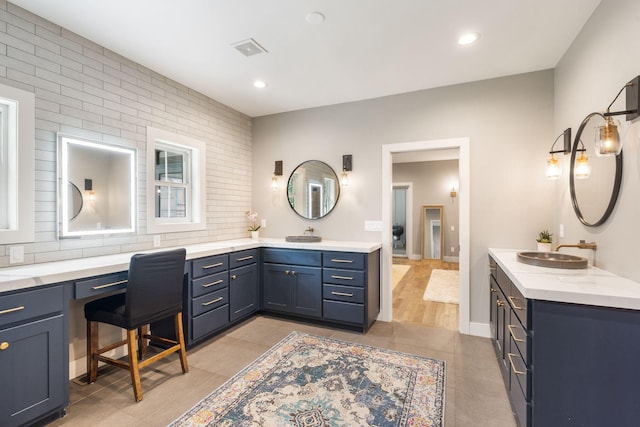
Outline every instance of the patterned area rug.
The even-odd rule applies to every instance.
[[[442,426],[444,415],[445,362],[438,360],[296,332],[292,333],[176,420],[169,426],[293,426],[298,427],[371,426]]]
[[[459,304],[459,270],[448,270],[434,269],[431,273],[426,289],[423,296],[423,300],[430,301]]]

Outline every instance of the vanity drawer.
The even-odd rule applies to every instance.
[[[207,312],[193,319],[191,323],[191,337],[192,341],[196,341],[217,330],[225,326],[229,323],[229,305],[226,304],[222,306]]]
[[[220,272],[228,269],[229,262],[229,258],[228,254],[222,254],[213,256],[196,259],[192,261],[192,277],[196,278]]]
[[[511,350],[514,354],[517,350],[519,352],[525,364],[529,367],[529,357],[527,352],[528,350],[530,338],[526,330],[522,326],[516,315],[512,311],[508,319],[506,319],[507,323],[507,333],[509,334],[511,341]]]
[[[258,261],[258,249],[252,249],[248,250],[234,252],[229,255],[229,264],[231,269],[255,263]]]
[[[364,321],[364,305],[352,303],[337,301],[323,300],[323,318],[325,319],[352,323],[362,325]]]
[[[6,325],[63,311],[64,292],[62,286],[56,286],[36,290],[21,292],[0,297],[0,326]]]
[[[128,276],[128,272],[126,271],[115,273],[83,280],[79,280],[74,283],[74,291],[75,299],[80,299],[126,289]]]
[[[340,252],[323,252],[323,267],[332,267],[342,269],[353,269],[360,270],[364,269],[365,263],[365,254],[360,253]]]
[[[510,388],[517,388],[527,397],[529,393],[528,387],[530,371],[527,366],[524,360],[516,349],[516,346],[511,336],[510,339],[510,350],[507,354],[507,361],[511,372],[510,379]]]
[[[223,305],[228,304],[229,298],[228,287],[226,287],[217,291],[209,293],[200,297],[192,299],[192,316],[197,316],[201,314],[214,309]]]
[[[505,291],[508,301],[513,311],[517,316],[524,328],[528,328],[528,308],[527,299],[524,298],[522,294],[518,289],[515,284],[511,283],[511,286],[507,294]]]
[[[350,286],[358,286],[363,287],[365,275],[364,271],[358,271],[348,270],[329,268],[323,268],[323,283],[332,283],[345,285]]]
[[[296,250],[266,248],[262,250],[263,262],[267,263],[313,266],[322,266],[322,253],[318,251]]]
[[[356,303],[364,303],[364,288],[362,287],[340,286],[342,285],[323,284],[323,298],[325,299],[342,301]]]
[[[191,285],[192,287],[192,297],[197,297],[205,294],[219,289],[223,287],[228,286],[229,280],[229,275],[228,271],[224,271],[219,273],[210,275],[193,280]]]

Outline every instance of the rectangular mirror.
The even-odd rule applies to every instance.
[[[59,233],[60,237],[71,237],[89,235],[99,235],[135,232],[135,199],[135,149],[128,148],[58,133],[58,183]]]
[[[443,259],[444,241],[442,231],[444,226],[443,219],[443,209],[445,208],[441,205],[427,205],[422,207],[421,217],[422,229],[422,259]]]

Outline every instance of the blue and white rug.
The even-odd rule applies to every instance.
[[[297,427],[352,426],[442,426],[444,417],[445,362],[429,358],[296,332],[292,333],[201,401],[169,426],[293,426]]]

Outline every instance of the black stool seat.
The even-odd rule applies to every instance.
[[[85,316],[87,320],[87,383],[95,382],[97,376],[98,360],[130,371],[136,401],[142,400],[142,393],[139,375],[139,369],[175,352],[179,352],[183,373],[188,372],[182,325],[182,299],[184,283],[184,273],[186,253],[185,249],[172,250],[148,254],[137,254],[132,257],[130,262],[126,292],[106,297],[87,303],[84,308]],[[106,347],[98,348],[98,323],[110,324],[127,330],[127,339],[119,341]],[[175,337],[162,337],[145,333],[148,324],[174,316]],[[126,344],[128,348],[128,362],[112,359],[101,354]],[[138,352],[143,359],[147,344],[146,339],[168,348],[146,360],[138,360]]]

